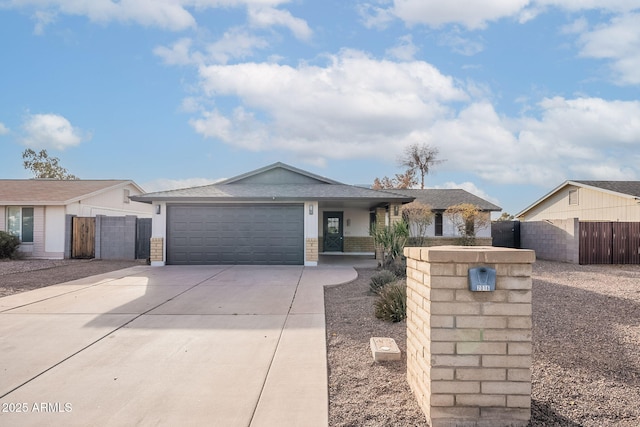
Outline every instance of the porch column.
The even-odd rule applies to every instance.
[[[304,263],[305,266],[317,266],[319,258],[319,244],[318,240],[319,232],[319,221],[318,202],[305,202],[304,207],[304,232],[305,236]]]
[[[166,213],[167,207],[165,202],[153,202],[152,230],[151,245],[151,253],[150,260],[152,266],[164,266],[166,263]]]
[[[401,210],[402,204],[400,203],[393,203],[389,205],[389,210],[390,224],[394,224],[402,220],[402,215]]]
[[[386,214],[387,210],[383,207],[378,207],[375,211],[376,218],[375,221],[375,226],[376,230],[380,230],[386,227]],[[382,249],[377,244],[375,247],[375,259],[382,261],[384,257],[383,258],[383,253]]]

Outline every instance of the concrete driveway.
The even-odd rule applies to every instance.
[[[327,426],[328,400],[323,286],[347,282],[356,278],[357,273],[350,267],[173,266],[153,267],[140,266],[14,295],[0,299],[0,426],[37,426],[50,425],[83,426],[179,425],[190,426]]]

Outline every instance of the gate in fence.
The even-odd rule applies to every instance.
[[[580,233],[579,238],[579,263],[583,265],[588,264],[640,264],[640,222],[581,222],[579,224]]]

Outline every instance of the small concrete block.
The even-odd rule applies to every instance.
[[[384,361],[388,361],[401,360],[401,354],[399,349],[394,339],[390,338],[378,337],[372,337],[370,340],[370,345],[372,352],[373,357],[376,362]]]

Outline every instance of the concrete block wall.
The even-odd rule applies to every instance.
[[[451,426],[497,427],[502,426],[525,426],[530,418],[531,404],[532,325],[531,286],[531,273],[535,255],[533,251],[504,248],[443,246],[428,248],[406,248],[407,267],[407,378],[411,388],[432,427]],[[491,292],[470,292],[468,285],[468,269],[479,265],[497,269],[496,290]]]
[[[136,259],[136,234],[137,216],[113,217],[98,215],[96,218],[95,257],[98,259]]]
[[[558,220],[533,221],[521,222],[520,228],[521,238],[521,247],[523,248],[535,250],[536,256],[540,259],[550,260],[579,264],[579,221],[577,217],[572,219]]]

